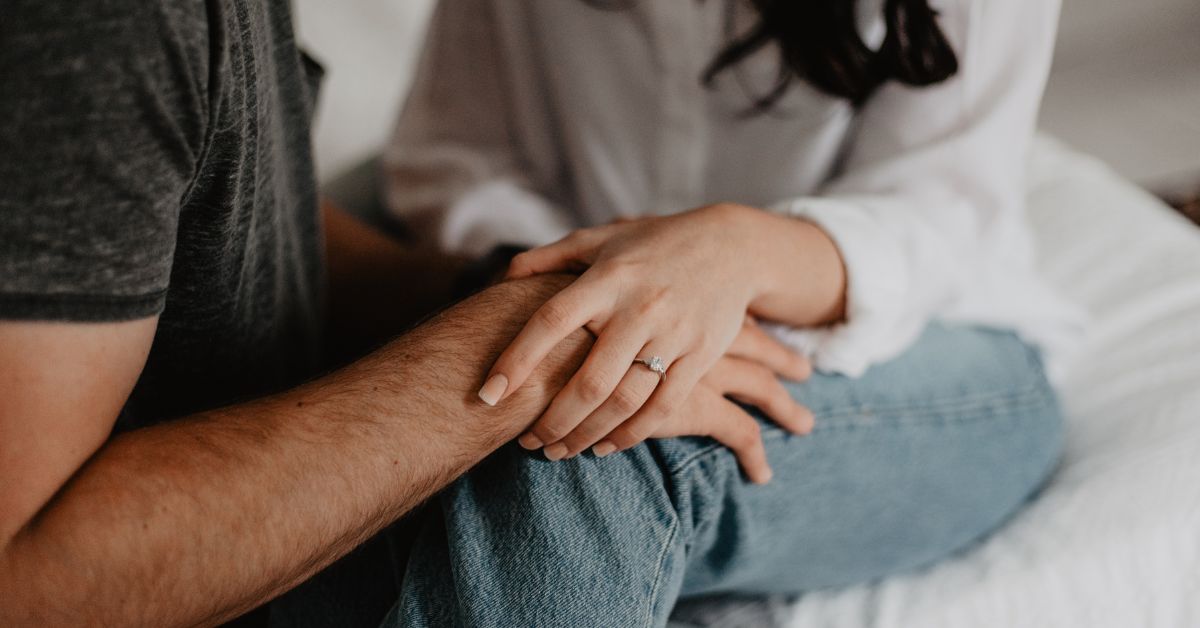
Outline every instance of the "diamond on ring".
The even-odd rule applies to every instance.
[[[644,365],[653,372],[659,375],[660,379],[665,379],[666,375],[667,367],[663,359],[659,356],[653,356],[648,359],[640,358],[636,359],[634,363],[639,363]]]
[[[651,370],[659,374],[665,374],[666,370],[665,364],[661,357],[657,356],[653,356],[647,365]]]

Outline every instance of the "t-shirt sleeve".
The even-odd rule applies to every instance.
[[[0,319],[93,321],[131,320],[161,313],[169,283],[179,214],[200,158],[208,113],[206,53],[198,49],[206,34],[186,33],[173,9],[135,0],[84,2],[48,0],[13,0],[6,4],[0,24],[0,171]]]

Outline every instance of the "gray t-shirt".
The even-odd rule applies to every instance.
[[[0,12],[0,320],[115,321],[161,315],[149,361],[122,417],[122,429],[188,413],[288,386],[311,373],[318,357],[323,275],[309,130],[319,68],[296,50],[288,2],[231,0],[7,0]]]

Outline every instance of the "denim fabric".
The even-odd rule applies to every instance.
[[[395,604],[383,625],[410,627],[566,626],[664,626],[679,599],[722,594],[752,595],[789,594],[859,583],[927,565],[958,551],[997,528],[1035,492],[1056,465],[1062,442],[1062,425],[1055,397],[1044,375],[1037,352],[1008,332],[932,325],[912,350],[856,380],[820,374],[790,390],[817,414],[817,428],[807,437],[793,437],[763,420],[765,442],[775,477],[766,487],[746,483],[730,451],[705,438],[657,440],[600,460],[587,454],[570,461],[553,462],[508,445],[444,491],[421,524]]]

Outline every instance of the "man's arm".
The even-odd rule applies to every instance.
[[[112,390],[127,394],[142,365],[154,322],[138,322],[121,331],[127,347],[106,347],[115,330],[96,325],[70,335],[25,324],[0,324],[0,485],[5,487],[0,509],[0,625],[186,625],[219,623],[261,604],[309,577],[426,498],[529,425],[577,365],[589,342],[582,331],[565,343],[533,382],[500,408],[481,404],[475,395],[488,366],[537,306],[569,280],[551,278],[493,287],[341,371],[284,394],[124,434],[100,446],[120,407]],[[81,359],[84,367],[59,370],[49,366]],[[28,447],[40,438],[42,451],[68,453],[44,457]],[[28,342],[9,343],[16,334]]]

